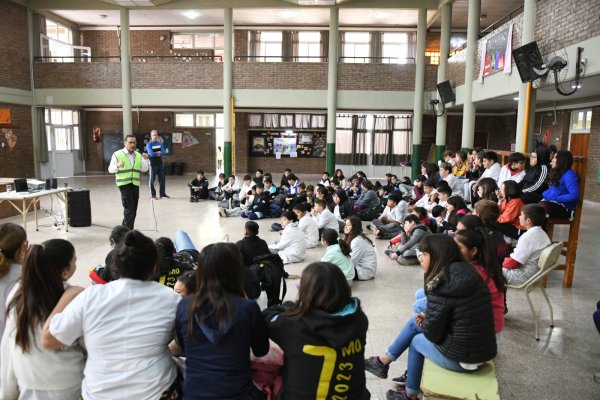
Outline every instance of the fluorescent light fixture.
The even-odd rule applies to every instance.
[[[183,15],[189,19],[194,19],[201,15],[200,14],[200,13],[193,10],[189,10],[182,13],[182,15]]]
[[[285,10],[278,13],[279,17],[286,19],[293,18],[298,16],[298,13],[294,11],[290,10]]]
[[[374,17],[379,20],[385,19],[385,18],[389,16],[389,13],[385,12],[383,12],[379,11],[374,14]]]
[[[336,4],[336,0],[298,0],[298,5],[303,6],[331,6]]]
[[[519,97],[514,97],[513,99],[514,101],[518,101],[519,99]]]
[[[293,131],[288,129],[288,130],[285,131],[285,135],[286,134],[290,135],[293,134]]]

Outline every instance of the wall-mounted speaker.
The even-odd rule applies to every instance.
[[[533,41],[513,50],[512,53],[521,79],[523,83],[535,80],[540,77],[534,70],[534,68],[541,69],[544,63],[536,41]]]
[[[449,103],[454,102],[456,101],[456,97],[454,92],[448,80],[444,81],[437,84],[437,88],[441,101],[445,104]]]

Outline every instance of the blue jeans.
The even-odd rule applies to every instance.
[[[150,172],[149,183],[151,194],[152,196],[156,196],[156,192],[154,186],[154,182],[157,176],[158,177],[159,183],[159,195],[162,197],[166,196],[165,185],[165,179],[164,166],[163,164],[155,166],[150,166]]]
[[[193,243],[187,232],[179,230],[175,232],[174,241],[175,247],[178,252],[184,250],[196,250],[196,248]]]
[[[596,328],[600,334],[600,300],[597,304],[597,309],[593,314],[593,318]]]
[[[445,369],[457,372],[465,372],[458,361],[451,360],[444,356],[432,342],[427,339],[422,332],[412,338],[409,349],[407,370],[406,391],[407,395],[415,395],[419,393],[423,367],[425,358],[426,358]]]
[[[416,325],[415,316],[411,316],[407,323],[406,323],[404,327],[388,348],[385,354],[390,360],[395,361],[402,353],[408,349],[410,345],[413,338],[417,335],[423,332],[421,328]]]

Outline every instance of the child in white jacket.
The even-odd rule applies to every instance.
[[[299,219],[298,225],[305,237],[306,243],[306,248],[311,248],[316,247],[319,243],[319,228],[317,223],[306,210],[306,204],[301,203],[294,206],[293,211]]]
[[[303,262],[306,248],[306,240],[301,230],[298,226],[297,217],[292,211],[285,211],[282,215],[281,220],[281,224],[284,229],[280,232],[282,236],[280,241],[270,245],[269,248],[272,253],[277,254],[282,258],[284,264],[299,262]]]

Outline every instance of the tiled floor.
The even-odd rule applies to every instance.
[[[600,399],[600,385],[593,381],[594,372],[600,371],[600,337],[594,328],[591,316],[600,297],[600,274],[598,270],[600,255],[600,207],[585,206],[574,283],[571,289],[562,289],[562,272],[555,272],[550,278],[547,290],[554,306],[555,329],[548,329],[548,309],[542,306],[543,299],[539,293],[533,293],[534,303],[543,310],[540,342],[536,342],[533,336],[533,324],[528,306],[522,293],[509,291],[508,298],[509,309],[496,363],[501,399]],[[232,242],[242,238],[244,220],[240,218],[219,218],[216,202],[189,203],[186,184],[189,177],[167,177],[167,193],[173,198],[152,202],[143,187],[135,227],[154,239],[163,236],[172,237],[176,230],[184,230],[188,232],[199,249],[206,244],[221,241],[227,234]],[[384,351],[409,316],[415,290],[422,285],[423,274],[421,268],[400,266],[382,255],[386,244],[380,241],[376,243],[379,261],[376,280],[354,284],[353,292],[360,300],[369,320],[367,355],[379,354]],[[91,192],[93,226],[84,228],[71,228],[68,232],[51,227],[54,217],[42,217],[40,230],[36,232],[32,223],[28,224],[29,242],[36,243],[52,238],[66,238],[76,246],[79,267],[71,282],[88,286],[87,269],[102,262],[109,248],[108,237],[111,228],[122,221],[122,209],[118,191],[111,176],[92,176],[69,179],[70,186],[89,188]],[[393,386],[390,380],[384,381],[367,374],[368,384],[374,399],[384,399],[386,390]],[[287,272],[299,274],[308,263],[320,259],[325,250],[320,247],[308,250],[305,262],[286,266]],[[276,240],[278,234],[268,231],[273,219],[259,221],[261,229],[260,236],[269,242]],[[403,373],[407,357],[402,356],[391,368],[391,376]],[[60,213],[57,203],[52,204],[46,197],[42,202],[42,207]],[[290,281],[287,299],[295,299],[296,292],[295,281]],[[20,222],[19,218],[13,217],[2,221]],[[565,235],[565,231],[557,230],[557,237]]]

